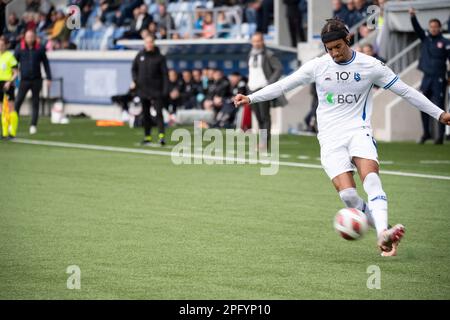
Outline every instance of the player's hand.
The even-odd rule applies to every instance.
[[[414,8],[410,8],[409,11],[410,16],[415,16],[416,14],[416,12]]]
[[[5,91],[9,90],[11,86],[11,82],[9,81],[7,82],[5,82],[4,87],[3,87]]]
[[[445,112],[443,113],[442,113],[439,119],[440,122],[446,125],[449,125],[450,127],[450,113],[446,112]]]
[[[130,89],[133,90],[136,88],[136,84],[133,80],[130,85]]]
[[[240,94],[238,94],[234,97],[233,101],[234,100],[235,107],[238,107],[242,105],[247,104],[250,102],[249,98],[247,96]]]

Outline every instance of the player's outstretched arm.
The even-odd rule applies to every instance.
[[[450,114],[446,112],[434,104],[420,92],[406,84],[402,81],[399,78],[389,89],[396,94],[407,100],[411,104],[421,111],[426,113],[437,120],[446,125],[450,125]]]
[[[314,69],[316,62],[316,58],[306,63],[296,71],[290,75],[278,81],[267,86],[248,96],[244,96],[239,94],[234,97],[234,102],[236,107],[248,103],[255,103],[265,101],[269,101],[277,98],[283,94],[301,85],[310,83],[314,82]]]

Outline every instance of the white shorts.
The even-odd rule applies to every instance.
[[[321,153],[321,163],[324,169],[331,180],[337,176],[343,173],[356,170],[356,168],[352,161],[352,157],[358,157],[373,160],[378,163],[378,157],[376,141],[373,137],[371,128],[364,127],[351,130],[343,134],[336,134],[340,138],[326,139],[320,139]]]

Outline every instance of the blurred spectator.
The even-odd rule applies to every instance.
[[[364,38],[365,38],[370,34],[371,30],[368,28],[367,23],[363,23],[358,29],[359,39]]]
[[[209,86],[212,84],[213,80],[214,69],[209,68],[206,68],[202,69],[202,83],[203,91],[206,95]]]
[[[204,19],[205,11],[201,10],[197,10],[195,11],[194,26],[194,34],[196,35],[201,34],[201,33],[203,29],[203,23]]]
[[[228,96],[233,97],[238,94],[248,95],[247,85],[246,81],[243,78],[239,72],[233,72],[228,77],[230,85],[230,92]]]
[[[379,57],[375,52],[373,46],[370,44],[364,44],[362,48],[362,52],[367,55],[371,56],[383,62],[384,63],[386,62],[383,58]]]
[[[147,5],[144,4],[139,7],[138,7],[133,10],[133,14],[134,18],[132,22],[129,30],[125,32],[122,38],[127,39],[139,39],[141,31],[148,28],[150,23],[153,21],[153,18],[147,13],[148,9]]]
[[[109,25],[113,23],[115,21],[116,11],[120,6],[121,4],[121,0],[100,0],[100,8],[101,12],[100,17],[100,21],[104,24]]]
[[[167,30],[171,30],[175,29],[175,25],[172,17],[168,12],[167,14],[166,6],[163,4],[159,4],[158,10],[159,9],[158,13],[153,17],[158,26],[163,26],[167,28]]]
[[[170,69],[168,73],[169,81],[169,96],[167,105],[170,113],[175,113],[178,108],[182,105],[182,100],[181,93],[183,85],[183,81],[179,78],[179,76],[175,69]]]
[[[194,69],[192,72],[193,83],[194,83],[197,89],[197,93],[196,98],[197,102],[197,106],[202,104],[203,101],[205,97],[205,93],[204,95],[205,90],[203,86],[202,73],[202,71],[198,69]]]
[[[88,20],[88,19],[92,12],[93,8],[93,2],[89,1],[86,1],[86,3],[84,6],[80,7],[80,15],[81,15],[80,19],[81,25],[82,27],[86,27]]]
[[[450,15],[447,22],[447,33],[450,33]]]
[[[41,38],[46,37],[47,34],[46,33],[47,30],[50,26],[50,21],[47,17],[47,16],[48,15],[43,12],[42,11],[39,15],[39,19],[37,23],[36,30],[37,35]]]
[[[204,102],[203,101],[203,106],[205,110],[210,110],[214,107],[213,102],[213,97],[218,96],[223,98],[227,97],[230,91],[229,86],[229,82],[224,76],[222,70],[216,69],[215,70],[211,69],[212,75],[212,81],[209,79],[208,84],[206,91],[206,98]]]
[[[148,28],[147,28],[150,34],[151,35],[156,38],[157,37],[158,27],[157,23],[154,21],[152,21],[148,26]]]
[[[7,39],[10,44],[10,48],[15,48],[17,44],[20,40],[20,36],[22,31],[22,27],[19,23],[19,19],[15,13],[9,13],[7,21],[7,25],[4,31],[4,35]]]
[[[35,13],[39,12],[40,6],[40,0],[26,0],[26,7],[25,11],[30,12],[35,12]]]
[[[147,37],[147,36],[151,36],[152,35],[148,29],[145,29],[140,32],[140,37],[143,39]]]
[[[232,27],[231,26],[226,17],[225,12],[221,11],[220,11],[217,16],[217,30],[218,38],[229,38],[230,34],[228,30]]]
[[[347,7],[344,5],[342,0],[332,0],[333,16],[334,17],[336,17],[343,21],[345,21],[346,17],[348,13]]]
[[[212,82],[208,84],[207,98],[211,100],[213,96],[227,97],[229,95],[230,91],[230,86],[229,82],[225,76],[224,77],[223,71],[219,69],[215,69],[214,71],[213,69],[213,80]]]
[[[30,12],[25,12],[23,15],[22,19],[22,23],[21,21],[24,30],[34,30],[36,27],[36,22],[34,18],[35,14],[36,13]]]
[[[227,100],[220,96],[213,96],[213,110],[215,113],[215,121],[212,126],[214,128],[223,128],[227,129],[234,128],[234,124],[237,110],[231,101]]]
[[[168,39],[167,32],[167,31],[166,27],[162,26],[159,29],[158,33],[157,34],[157,38],[160,39]]]
[[[213,0],[214,7],[228,6],[232,6],[238,4],[239,1],[233,0]]]
[[[7,4],[2,1],[0,1],[0,36],[2,36],[6,27],[6,6]]]
[[[57,11],[55,15],[55,20],[53,24],[49,30],[48,39],[51,40],[57,40],[61,41],[66,40],[70,37],[70,34],[71,30],[67,28],[66,23],[66,19],[67,21],[65,14],[61,11]]]
[[[260,0],[256,3],[260,4],[256,7],[258,7],[257,12],[257,32],[262,32],[260,33],[267,34],[268,32],[268,28],[270,24],[273,17],[274,7],[273,0]]]
[[[41,0],[40,3],[39,12],[42,13],[43,13],[48,16],[51,11],[54,10],[54,6],[50,0]],[[69,2],[69,5],[76,4],[76,5],[78,4],[73,2],[78,2],[81,4],[77,5],[81,8],[83,7],[84,3],[91,3],[94,1],[92,0],[81,0],[75,1],[73,0]]]
[[[178,40],[182,39],[182,38],[179,33],[175,32],[171,34],[171,39],[174,40]]]
[[[120,5],[116,12],[115,18],[116,26],[130,25],[132,20],[133,20],[133,13],[134,9],[144,4],[143,0],[123,0]]]
[[[257,22],[257,11],[260,5],[259,0],[249,0],[246,5],[244,11],[244,21],[246,21],[248,23],[256,24]]]
[[[358,13],[360,18],[359,18],[360,20],[368,16],[368,12],[367,9],[369,5],[368,4],[366,1],[367,0],[354,0],[355,8],[355,9]]]
[[[349,29],[354,25],[361,20],[362,17],[361,17],[359,13],[355,8],[355,4],[354,0],[348,0],[347,5],[347,12],[344,21],[347,26]]]
[[[214,26],[213,16],[211,12],[206,12],[204,16],[204,19],[202,29],[202,38],[209,39],[214,37],[216,33],[215,24]]]
[[[302,16],[299,8],[299,4],[300,0],[282,0],[286,6],[286,10],[288,21],[289,30],[291,39],[291,46],[296,48],[298,42],[302,42],[306,41],[305,34],[303,28]]]
[[[201,84],[194,81],[192,74],[190,70],[182,70],[182,76],[183,84],[181,90],[181,96],[182,104],[185,109],[193,109],[197,107],[197,96],[200,91],[201,93]]]
[[[412,7],[409,11],[411,18],[411,22],[415,32],[421,41],[421,51],[418,69],[422,71],[424,75],[421,83],[420,90],[428,99],[440,108],[446,110],[445,103],[447,92],[447,78],[448,74],[447,67],[447,62],[450,58],[450,41],[442,35],[441,24],[440,20],[434,18],[429,20],[428,27],[428,33],[423,30],[418,21],[415,10]],[[430,124],[432,118],[428,114],[421,112],[423,131],[423,135],[419,141],[422,145],[427,140],[432,138],[432,134]],[[438,121],[438,131],[434,143],[437,144],[443,144],[445,131],[445,125]]]

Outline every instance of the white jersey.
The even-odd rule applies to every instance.
[[[443,111],[414,89],[404,84],[392,70],[379,60],[359,52],[353,51],[351,60],[344,63],[336,63],[329,54],[314,59],[306,63],[295,72],[281,80],[262,89],[249,96],[251,103],[273,99],[290,90],[301,85],[315,82],[319,102],[317,111],[318,135],[319,140],[331,138],[338,138],[347,131],[360,127],[370,127],[370,123],[373,105],[371,92],[374,85],[390,90],[406,99],[420,110],[425,112],[438,119]]]

